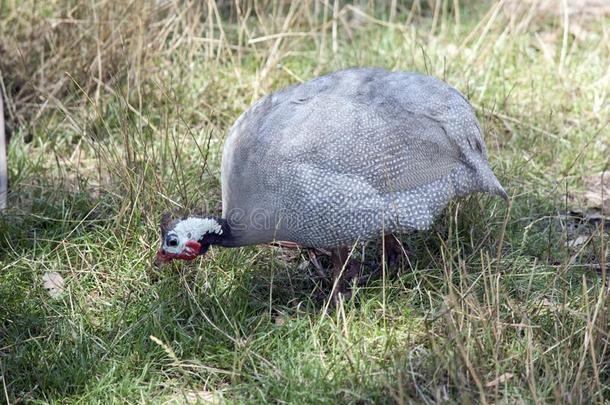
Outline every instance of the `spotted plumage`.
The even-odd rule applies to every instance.
[[[277,241],[290,241],[305,247],[338,247],[412,229],[428,229],[450,200],[476,192],[489,192],[508,198],[489,166],[482,131],[470,104],[457,90],[436,78],[408,72],[391,72],[381,69],[355,68],[340,71],[280,90],[261,99],[239,117],[230,130],[224,146],[221,175],[222,181],[223,215],[215,220],[220,228],[230,230],[226,236],[215,235],[212,243],[227,246],[240,246]],[[209,236],[197,243],[209,247]]]
[[[292,241],[304,246],[323,247],[339,246],[378,237],[385,233],[429,228],[435,218],[451,199],[479,191],[506,195],[489,167],[481,129],[470,104],[458,91],[438,79],[414,73],[359,68],[340,71],[266,96],[242,115],[232,127],[224,148],[222,168],[223,216],[232,228],[237,241],[244,244],[260,243],[274,239]]]

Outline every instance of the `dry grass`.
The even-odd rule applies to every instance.
[[[581,177],[609,170],[610,17],[557,11],[540,13],[540,2],[417,1],[378,3],[251,1],[55,1],[6,1],[0,7],[0,78],[12,140],[9,146],[9,207],[0,217],[0,397],[9,402],[193,402],[198,400],[246,402],[604,402],[610,396],[608,253],[607,223],[571,217],[572,192],[582,186]],[[151,267],[159,215],[165,208],[219,210],[219,167],[221,148],[228,126],[258,97],[286,84],[303,81],[326,72],[358,64],[424,72],[443,78],[465,93],[480,113],[492,164],[513,197],[510,208],[483,195],[451,205],[434,232],[405,236],[412,257],[398,273],[356,291],[355,297],[328,316],[311,302],[317,283],[302,254],[264,248],[229,250],[213,249],[204,260],[159,271]],[[52,300],[43,287],[43,274],[56,271],[65,281],[65,292]]]

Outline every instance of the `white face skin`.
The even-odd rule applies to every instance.
[[[222,227],[217,221],[211,218],[206,218],[190,217],[178,222],[172,229],[168,231],[163,242],[162,249],[171,254],[181,254],[185,248],[186,242],[190,240],[199,241],[205,234],[214,233],[221,236],[223,232]]]

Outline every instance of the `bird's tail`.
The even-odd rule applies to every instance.
[[[483,191],[496,195],[502,198],[508,202],[509,198],[508,194],[502,186],[497,178],[489,166],[479,169],[479,174],[482,181],[482,187]]]

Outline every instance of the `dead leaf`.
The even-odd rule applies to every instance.
[[[487,383],[486,383],[485,387],[493,387],[503,383],[507,381],[513,377],[514,375],[511,373],[504,373],[493,380]]]
[[[607,171],[592,175],[583,177],[578,190],[571,190],[568,194],[568,199],[571,206],[571,211],[580,215],[584,218],[595,220],[605,218],[610,219],[610,172]]]
[[[277,326],[281,326],[285,324],[286,322],[286,317],[283,315],[277,315],[279,316],[275,317],[275,325]]]
[[[573,248],[580,246],[584,244],[589,240],[589,236],[583,235],[581,235],[576,238],[568,241],[566,242],[566,246]]]
[[[304,260],[299,264],[297,268],[298,272],[304,272],[309,266],[310,262]]]
[[[59,273],[55,272],[48,272],[43,275],[42,279],[43,283],[43,287],[47,290],[47,292],[51,298],[58,298],[63,292],[65,288],[65,282],[63,278]]]

